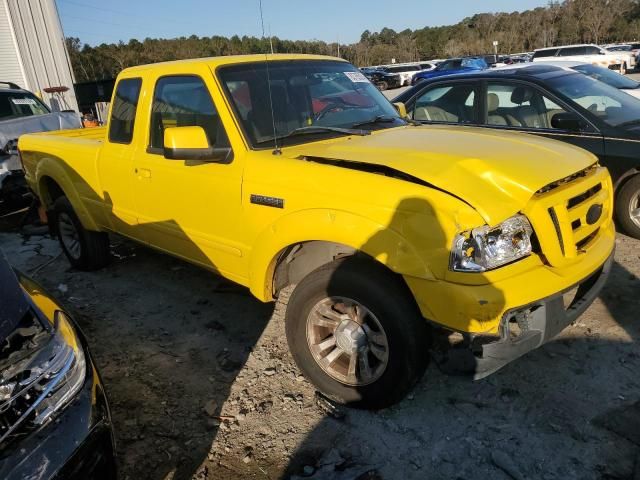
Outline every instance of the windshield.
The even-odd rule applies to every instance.
[[[337,61],[270,61],[267,68],[266,62],[241,64],[220,68],[218,75],[247,137],[254,147],[272,147],[274,137],[282,138],[303,127],[318,127],[287,138],[285,144],[307,142],[342,134],[329,128],[364,128],[368,129],[385,128],[407,124],[398,115],[395,109],[367,78],[351,64]],[[270,95],[273,102],[273,113],[270,104]],[[269,75],[270,83],[266,82]]]
[[[37,115],[41,115],[49,113],[48,109],[39,99],[29,92],[6,92],[0,91],[0,119],[5,119]]]
[[[585,64],[583,65],[577,65],[571,68],[575,70],[590,76],[607,84],[619,89],[634,89],[640,86],[638,82],[606,68],[600,67],[590,64]]]
[[[617,126],[637,121],[640,117],[640,100],[589,76],[583,75],[570,74],[548,80],[549,86],[574,101],[610,126]]]

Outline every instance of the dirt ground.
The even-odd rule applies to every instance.
[[[245,290],[186,263],[113,237],[114,261],[103,271],[88,273],[71,270],[56,241],[45,235],[27,235],[6,218],[0,227],[0,246],[14,266],[33,276],[60,299],[77,320],[89,340],[110,398],[123,480],[281,478],[344,479],[639,479],[636,463],[640,449],[640,417],[636,403],[640,398],[640,314],[640,242],[618,235],[615,269],[602,295],[579,321],[550,343],[477,383],[466,377],[445,375],[432,363],[416,390],[397,406],[377,413],[337,408],[316,395],[314,388],[301,376],[287,351],[281,308],[258,302]]]

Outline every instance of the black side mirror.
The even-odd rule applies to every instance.
[[[568,131],[577,132],[581,131],[584,125],[582,120],[575,113],[567,112],[563,112],[554,114],[551,120],[551,126],[555,129],[563,130]]]

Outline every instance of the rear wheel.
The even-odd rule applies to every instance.
[[[385,81],[381,81],[377,83],[377,86],[380,91],[384,91],[388,89],[388,83]]]
[[[640,174],[632,177],[623,184],[618,193],[615,204],[616,218],[624,233],[635,238],[640,239]]]
[[[406,286],[399,278],[371,260],[351,257],[324,266],[305,277],[296,287],[289,300],[286,313],[286,330],[288,343],[293,356],[302,372],[323,394],[340,403],[363,408],[383,408],[401,400],[422,376],[427,365],[429,342],[429,330]]]
[[[105,266],[109,263],[110,256],[108,236],[106,233],[86,230],[82,225],[67,197],[59,197],[54,204],[54,230],[59,240],[62,249],[72,266],[78,269],[87,271],[96,270]]]

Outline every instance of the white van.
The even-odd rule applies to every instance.
[[[546,48],[535,50],[532,61],[565,60],[572,60],[586,62],[601,66],[618,71],[622,74],[626,74],[630,70],[634,69],[636,65],[636,60],[634,55],[630,52],[621,51],[611,52],[603,48],[593,44],[583,44],[579,45],[574,45]]]

